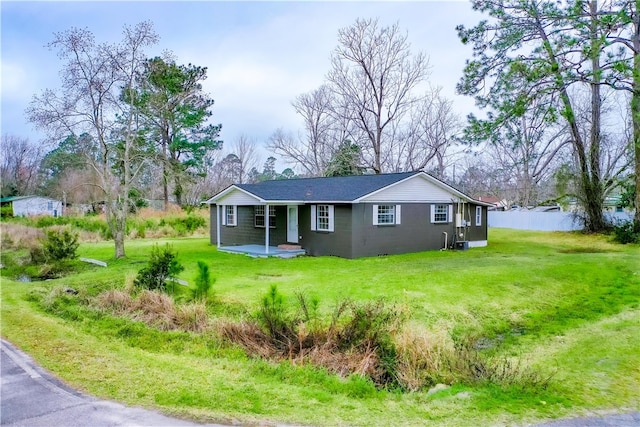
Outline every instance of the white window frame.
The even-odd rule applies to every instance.
[[[255,205],[254,208],[254,227],[259,228],[265,228],[265,205]],[[269,214],[268,218],[269,224],[269,228],[276,228],[276,213],[275,206],[269,206]],[[263,224],[258,224],[257,219],[262,216]],[[261,213],[257,212],[261,209]]]
[[[440,203],[438,204],[432,204],[431,206],[430,219],[431,223],[441,224],[448,223],[452,222],[453,218],[453,204]],[[436,220],[436,215],[442,215],[446,215],[444,220]],[[442,212],[442,207],[444,207],[444,212]],[[439,212],[436,211],[440,208]]]
[[[237,205],[223,205],[222,221],[222,225],[229,226],[237,226]]]
[[[311,231],[328,232],[334,232],[334,205],[311,205]],[[321,210],[326,210],[327,214],[327,222],[325,227],[320,228],[320,218],[319,214]]]
[[[475,225],[477,226],[481,226],[482,224],[482,207],[480,206],[476,206],[476,212]]]
[[[401,205],[392,205],[373,205],[373,225],[389,226],[393,225],[397,225],[401,224]],[[380,220],[382,215],[390,216],[391,221],[385,221],[381,222]],[[391,210],[385,213],[384,210],[388,210],[389,207]]]

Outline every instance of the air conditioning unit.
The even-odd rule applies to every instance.
[[[469,249],[469,242],[467,241],[456,241],[455,244],[455,249],[457,250],[461,250],[465,251]]]

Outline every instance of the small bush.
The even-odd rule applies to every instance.
[[[57,261],[72,259],[76,258],[77,256],[76,252],[79,245],[77,233],[71,233],[68,229],[61,230],[46,230],[46,237],[43,243],[44,256],[50,260]]]
[[[613,229],[614,231],[614,240],[619,243],[623,244],[640,243],[640,223],[636,223],[631,220],[628,221],[623,221],[615,225]]]
[[[195,279],[195,287],[191,289],[192,299],[196,300],[205,301],[207,300],[212,284],[215,283],[215,279],[211,279],[209,267],[206,262],[200,260],[197,261],[198,269],[198,274]]]
[[[273,339],[277,341],[285,347],[289,346],[291,339],[296,337],[295,326],[290,320],[284,302],[284,298],[282,294],[278,292],[276,285],[272,285],[268,293],[262,299],[262,303],[259,311],[257,315],[257,319],[266,330],[267,334]]]
[[[175,278],[184,268],[176,259],[177,254],[173,252],[169,244],[168,244],[161,250],[158,245],[154,245],[151,252],[150,259],[146,267],[140,270],[134,282],[136,286],[149,290],[155,290],[166,291],[166,280]]]
[[[8,205],[0,207],[0,217],[3,218],[12,218],[13,216],[13,208],[11,205]]]

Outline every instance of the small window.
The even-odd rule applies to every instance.
[[[435,204],[433,210],[433,222],[436,223],[444,223],[449,222],[448,214],[449,212],[448,205],[444,204]]]
[[[476,214],[475,225],[477,226],[481,226],[482,224],[482,207],[480,206],[476,206]]]
[[[400,224],[400,205],[373,205],[373,225],[391,225]]]
[[[317,210],[317,231],[329,231],[329,205],[318,205]]]
[[[236,206],[234,205],[226,205],[225,207],[224,216],[223,221],[224,219],[224,225],[231,226],[236,226],[237,224]]]
[[[430,223],[449,223],[453,221],[453,204],[432,204],[430,211]]]
[[[395,224],[395,205],[379,205],[377,208],[377,224],[381,225],[388,224]]]
[[[311,205],[311,231],[323,231],[334,232],[334,205]]]
[[[265,206],[260,205],[254,207],[254,223],[255,227],[265,228]],[[276,222],[275,214],[276,216],[275,206],[269,206],[269,228],[275,228]]]
[[[52,201],[48,201],[47,204],[47,210],[52,211],[53,209],[53,203]]]

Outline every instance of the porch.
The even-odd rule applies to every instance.
[[[249,245],[223,246],[218,247],[218,250],[223,252],[232,253],[244,254],[251,257],[258,258],[270,257],[270,256],[282,258],[292,258],[303,255],[307,252],[303,249],[286,249],[273,246],[269,246],[267,247],[263,245],[253,244],[249,244]]]

